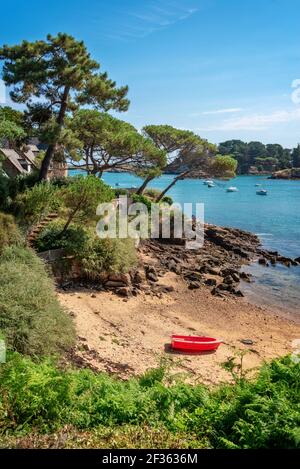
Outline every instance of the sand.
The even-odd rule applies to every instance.
[[[134,375],[139,375],[151,368],[158,366],[162,360],[172,364],[173,373],[179,372],[189,381],[212,385],[231,380],[231,375],[221,365],[231,357],[238,356],[242,352],[246,352],[243,358],[243,370],[247,373],[253,373],[266,360],[292,353],[292,341],[300,337],[300,325],[281,316],[276,312],[250,304],[243,298],[219,298],[212,296],[206,287],[193,291],[188,289],[186,283],[176,274],[168,272],[160,279],[160,283],[175,287],[173,292],[165,294],[160,298],[143,293],[135,297],[123,299],[110,292],[94,292],[87,290],[59,292],[58,296],[62,304],[72,316],[76,326],[78,337],[78,343],[75,355],[80,358],[85,366],[90,366],[97,370],[112,373],[125,379]],[[206,335],[222,339],[223,343],[215,353],[200,355],[191,355],[172,353],[170,349],[170,337],[172,333],[192,335]],[[240,342],[244,339],[253,340],[253,345],[245,345]]]

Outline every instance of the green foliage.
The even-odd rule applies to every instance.
[[[121,120],[117,119],[106,113],[101,113],[97,110],[83,109],[76,112],[73,118],[68,120],[68,125],[70,130],[79,143],[77,152],[71,148],[69,153],[74,162],[79,161],[78,166],[89,173],[100,174],[110,169],[126,169],[139,174],[147,174],[151,171],[155,171],[160,175],[160,168],[164,167],[166,162],[165,157],[165,152],[157,148],[150,139],[143,136],[130,124]]]
[[[22,242],[22,237],[13,217],[13,216],[6,214],[0,212],[0,254],[5,247],[12,245],[20,245]]]
[[[230,178],[235,176],[236,169],[238,164],[236,160],[229,155],[217,155],[214,159],[211,164],[211,171],[212,173],[215,177]]]
[[[66,213],[67,222],[65,226],[65,230],[71,222],[76,221],[82,223],[91,223],[96,217],[96,211],[97,207],[100,203],[112,201],[114,195],[114,191],[100,179],[94,176],[89,176],[85,177],[80,175],[73,177],[71,183],[61,189],[59,195]]]
[[[60,306],[54,292],[53,282],[47,274],[43,263],[33,252],[28,249],[17,247],[11,247],[5,249],[0,258],[0,329],[4,334],[9,348],[29,355],[45,355],[58,352],[63,348],[72,346],[74,338],[74,331],[71,319],[67,315]]]
[[[20,193],[16,198],[13,206],[14,212],[20,221],[28,225],[38,222],[40,220],[49,213],[57,211],[60,205],[60,201],[57,188],[48,182],[45,182],[34,185],[31,189],[26,189],[24,193]]]
[[[106,374],[95,374],[88,370],[59,370],[49,359],[37,364],[17,354],[9,354],[7,364],[0,367],[0,426],[3,432],[9,429],[28,432],[33,428],[39,431],[52,431],[70,425],[77,430],[89,429],[90,432],[104,426],[115,432],[122,431],[124,425],[149,427],[149,433],[160,427],[165,432],[176,435],[180,434],[184,441],[197,442],[199,446],[212,448],[295,448],[300,446],[299,430],[300,418],[299,389],[300,365],[292,362],[290,358],[276,360],[263,367],[258,377],[251,381],[244,379],[233,385],[223,385],[212,391],[201,385],[191,385],[176,381],[164,383],[164,369],[153,370],[138,379],[132,378],[127,381],[115,379]]]
[[[136,251],[133,239],[101,239],[95,236],[91,236],[83,251],[78,255],[78,259],[81,265],[82,270],[86,277],[92,280],[97,280],[103,271],[112,272],[121,272],[125,273],[135,266],[137,262]]]
[[[13,109],[8,106],[3,106],[5,107],[0,107],[0,146],[5,142],[9,143],[10,147],[19,147],[26,138],[26,132],[24,126],[25,125],[24,118],[24,114],[21,112]]]
[[[294,168],[300,168],[300,145],[297,146],[297,147],[293,149],[292,156],[292,164]]]
[[[107,73],[99,73],[100,66],[96,61],[92,60],[83,41],[77,41],[71,36],[60,32],[56,37],[48,35],[46,40],[40,40],[33,42],[24,41],[20,44],[11,46],[5,45],[0,48],[0,59],[3,63],[3,79],[7,86],[11,87],[10,96],[14,102],[27,104],[26,115],[30,125],[37,127],[37,134],[42,141],[48,144],[47,157],[43,161],[41,168],[41,176],[43,180],[47,176],[50,164],[56,152],[60,157],[64,154],[64,145],[69,146],[73,138],[64,128],[66,113],[76,110],[79,105],[91,105],[105,111],[112,109],[125,112],[128,108],[130,102],[126,98],[128,87],[117,88],[115,82],[108,78]]]
[[[171,205],[173,204],[173,200],[172,197],[168,196],[164,196],[161,200],[162,203],[168,203],[166,204]]]
[[[257,163],[257,159],[273,158],[277,169],[291,168],[291,150],[285,149],[280,144],[269,144],[265,145],[260,142],[252,142],[246,143],[240,140],[231,140],[220,143],[219,148],[220,154],[225,155],[230,154],[238,161],[238,167],[237,169],[239,174],[247,174],[251,166],[257,165],[261,166],[259,162]],[[262,165],[262,170],[265,170],[264,165]],[[270,170],[269,166],[266,170]]]
[[[34,246],[37,251],[41,252],[53,249],[64,249],[67,255],[77,254],[83,251],[86,245],[88,239],[88,235],[86,231],[83,227],[79,226],[72,225],[63,233],[64,223],[60,221],[61,222],[54,222],[46,226],[46,227],[39,235],[35,242]]]
[[[152,201],[146,196],[144,195],[140,195],[133,193],[131,196],[132,201],[135,203],[141,203],[145,205],[147,207],[148,211],[151,211],[151,205]]]

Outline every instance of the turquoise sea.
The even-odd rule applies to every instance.
[[[215,187],[209,188],[203,184],[203,180],[187,179],[178,182],[168,193],[176,203],[191,203],[203,202],[205,207],[205,221],[223,226],[236,227],[250,231],[258,235],[264,247],[271,250],[278,250],[281,254],[295,258],[300,256],[300,181],[271,180],[260,176],[239,176],[227,182],[221,181],[215,181]],[[257,303],[274,305],[284,311],[288,310],[300,314],[300,266],[289,268],[280,266],[265,268],[254,264],[246,269],[254,275],[256,282],[252,285],[244,284],[244,290],[247,296]],[[115,188],[138,186],[142,180],[128,173],[105,173],[103,180]],[[166,187],[173,178],[173,175],[164,175],[150,183],[150,187],[161,189]],[[260,188],[268,189],[268,196],[259,196],[255,193]],[[227,193],[226,188],[230,186],[236,186],[239,192]],[[255,187],[259,183],[260,187]]]

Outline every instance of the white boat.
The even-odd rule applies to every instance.
[[[214,185],[214,181],[212,180],[207,180],[202,183],[205,185],[212,185],[210,184]]]
[[[207,185],[208,188],[212,188],[216,186],[215,185],[213,182],[209,182]]]
[[[256,186],[254,187],[260,187],[262,185],[258,183],[254,185]]]
[[[267,190],[263,189],[256,191],[256,194],[259,195],[266,196],[268,194]]]
[[[236,187],[232,186],[228,188],[227,187],[227,192],[237,192],[240,190]]]

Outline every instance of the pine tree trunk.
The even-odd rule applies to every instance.
[[[141,195],[142,195],[146,187],[149,183],[150,181],[154,179],[154,177],[152,176],[148,176],[144,181],[140,187],[136,192],[136,194]]]
[[[50,166],[55,152],[56,144],[50,144],[47,149],[46,153],[41,165],[39,177],[40,181],[48,179],[48,175]],[[57,124],[59,125],[59,130],[63,129],[64,120],[67,108],[69,94],[70,90],[70,86],[66,86],[64,90],[61,106],[57,120]]]
[[[190,171],[191,170],[189,170],[180,174],[168,185],[164,191],[162,191],[156,199],[155,202],[158,203],[159,203],[166,193],[175,185],[177,181],[184,178]]]

